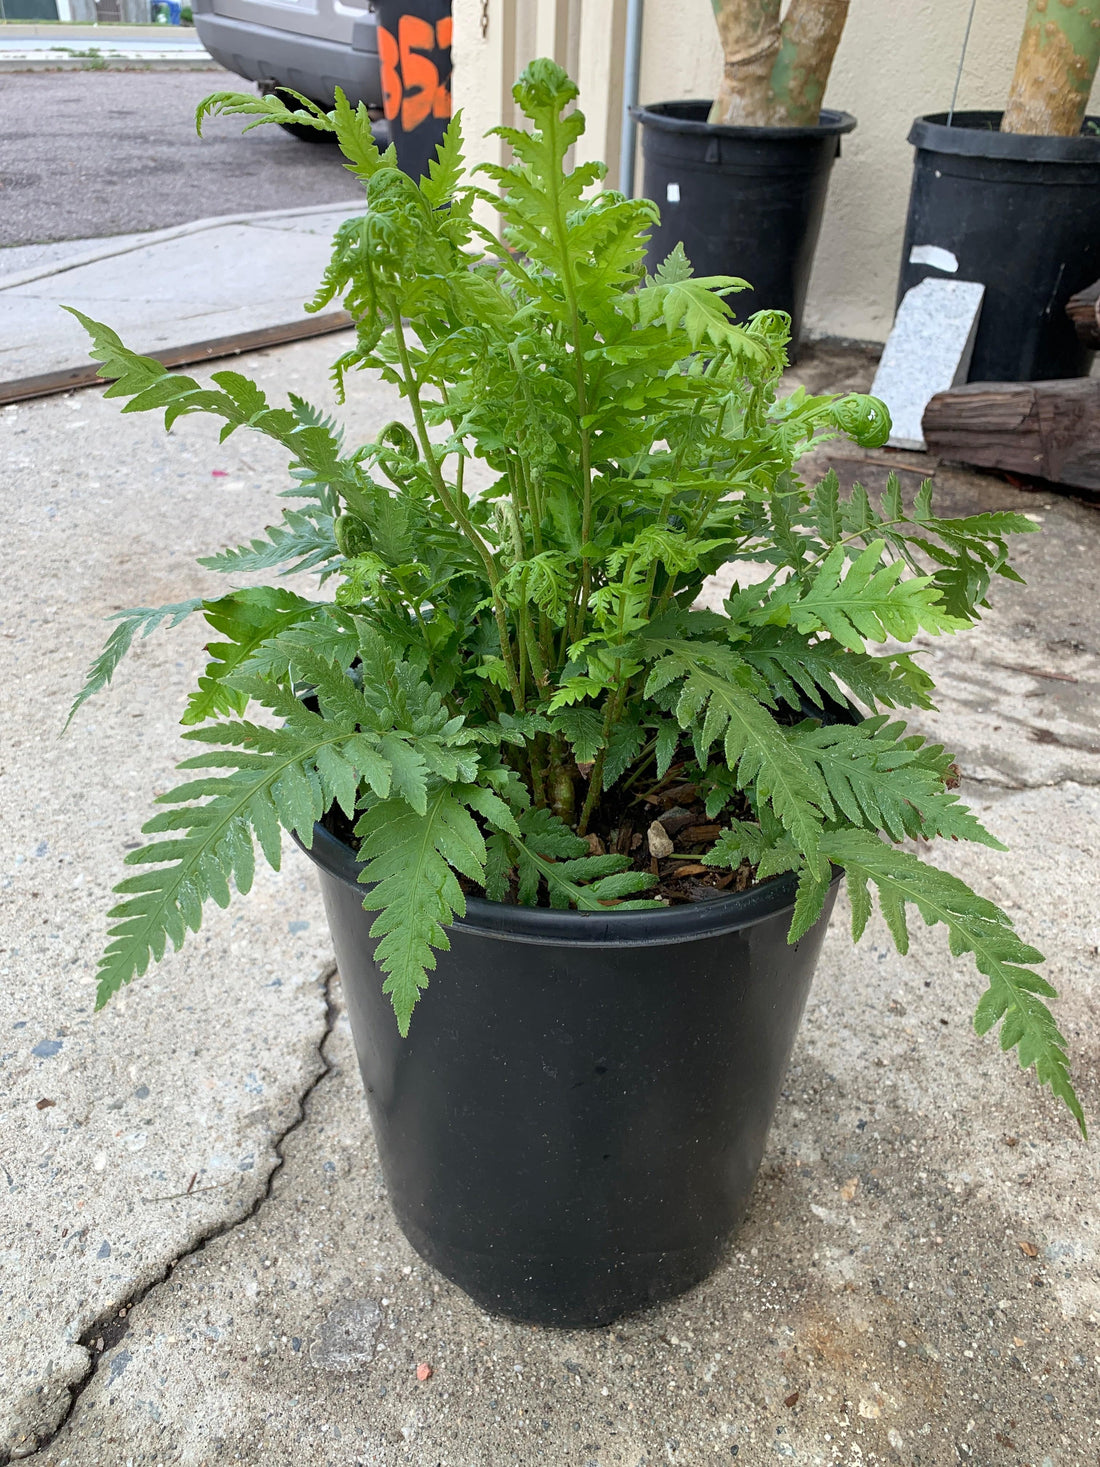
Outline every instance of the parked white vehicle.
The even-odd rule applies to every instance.
[[[263,93],[289,87],[330,110],[337,85],[354,105],[363,102],[370,111],[382,114],[382,96],[375,15],[371,0],[192,0],[193,21],[203,46],[220,65],[258,84]],[[307,128],[292,128],[296,135],[322,141],[329,135]]]

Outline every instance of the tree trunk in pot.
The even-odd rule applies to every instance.
[[[1002,132],[1033,135],[1074,136],[1080,132],[1100,56],[1100,0],[1029,0],[1028,12],[1009,99],[1002,123]]]
[[[761,125],[767,122],[770,109],[771,71],[781,46],[780,0],[712,0],[724,57],[722,80],[709,119],[712,124],[733,125]]]
[[[817,123],[833,60],[847,19],[849,0],[792,0],[782,27],[782,42],[773,66],[771,78],[772,103],[776,125],[813,125]]]
[[[712,124],[760,126],[815,125],[835,53],[846,20],[849,0],[792,0],[785,20],[780,24],[780,0],[712,0],[724,55],[723,77],[709,119]]]

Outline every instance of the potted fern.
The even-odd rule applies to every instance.
[[[797,357],[803,312],[833,164],[840,153],[841,137],[856,127],[855,117],[820,106],[848,15],[849,0],[792,0],[781,19],[781,0],[712,0],[723,60],[722,76],[715,99],[660,102],[631,110],[642,129],[645,195],[661,204],[662,218],[651,234],[650,257],[654,267],[680,242],[700,274],[736,274],[751,283],[739,313],[768,308],[784,310],[792,319],[791,360]]]
[[[510,250],[474,221],[456,117],[427,177],[417,184],[377,151],[364,108],[289,112],[279,101],[219,93],[200,108],[332,128],[369,207],[337,232],[331,266],[311,310],[341,294],[358,327],[336,376],[376,370],[400,392],[410,415],[354,449],[302,399],[275,407],[242,375],[219,370],[208,387],[128,351],[110,329],[85,319],[104,375],[129,411],[200,412],[270,435],[287,449],[300,503],[257,539],[201,563],[228,572],[313,569],[336,594],[308,599],[275,584],[169,608],[123,614],[76,705],[105,684],[136,631],[196,613],[219,635],[183,718],[198,749],[130,856],[99,977],[100,1004],[199,926],[204,902],[249,889],[256,843],[274,866],[287,830],[317,863],[391,1201],[412,1244],[485,1306],[530,1321],[591,1325],[682,1290],[709,1272],[746,1204],[841,873],[847,876],[857,939],[877,897],[898,946],[906,947],[906,905],[947,930],[989,981],[976,1014],[1082,1120],[1034,951],[997,907],[913,852],[907,841],[962,838],[998,845],[955,794],[950,755],[908,732],[891,710],[930,706],[931,682],[903,645],[918,632],[959,633],[976,620],[994,576],[1010,576],[1005,539],[1033,526],[1012,513],[938,519],[927,488],[907,508],[894,482],[877,510],[861,488],[843,496],[833,475],[807,490],[796,460],[826,434],[881,444],[890,425],[871,398],[776,397],[789,323],[773,311],[736,325],[725,297],[737,282],[696,276],[678,250],[650,277],[641,265],[655,208],[608,191],[584,196],[600,169],[564,163],[583,126],[571,80],[551,61],[533,62],[514,91],[528,128],[504,131],[515,161],[490,171]],[[755,570],[715,612],[695,607],[705,577],[732,560]],[[465,470],[477,458],[491,470],[491,487],[473,496]]]

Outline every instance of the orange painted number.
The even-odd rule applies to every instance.
[[[391,121],[397,117],[401,105],[402,91],[401,80],[397,69],[399,58],[398,45],[393,35],[383,27],[378,26],[378,37],[384,117]]]
[[[435,95],[439,87],[439,72],[429,56],[422,54],[434,50],[435,34],[432,24],[418,17],[405,15],[400,18],[398,32],[401,72],[404,95],[401,107],[401,124],[404,132],[411,132],[432,113]]]
[[[449,82],[441,82],[438,69],[428,54],[434,49],[449,50],[452,41],[453,23],[450,17],[443,18],[434,26],[420,17],[404,15],[399,18],[397,37],[379,25],[378,32],[384,115],[391,122],[400,115],[402,130],[411,132],[429,117],[450,118],[452,107]]]

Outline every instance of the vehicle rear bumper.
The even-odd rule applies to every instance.
[[[333,105],[335,89],[339,85],[354,106],[361,101],[369,108],[381,110],[382,100],[376,29],[373,19],[355,23],[352,45],[216,15],[200,0],[193,12],[195,28],[204,47],[219,64],[249,80],[286,86],[329,108]]]

